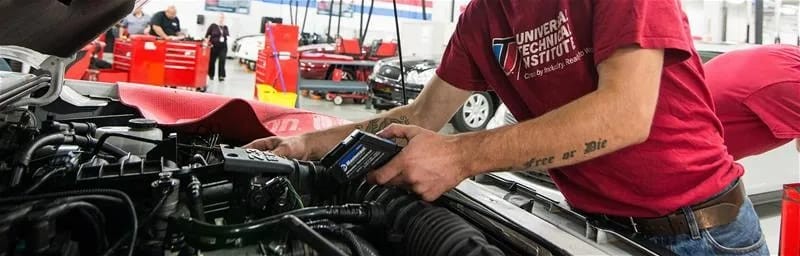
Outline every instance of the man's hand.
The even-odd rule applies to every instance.
[[[273,137],[263,138],[254,141],[244,146],[246,148],[250,148],[265,151],[270,151],[275,154],[281,156],[294,159],[306,160],[310,160],[310,153],[306,144],[306,140],[302,136],[282,137],[275,136]]]
[[[386,138],[403,138],[408,140],[408,144],[400,153],[384,166],[372,172],[367,176],[370,182],[383,185],[385,184],[404,187],[418,194],[426,201],[432,201],[456,186],[469,176],[469,172],[465,167],[464,162],[461,158],[462,151],[455,137],[442,135],[426,129],[416,126],[392,124],[377,135]]]

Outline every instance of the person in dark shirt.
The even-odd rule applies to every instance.
[[[223,82],[226,76],[225,66],[225,62],[227,54],[227,38],[229,34],[228,26],[224,25],[224,14],[220,14],[218,21],[216,23],[212,23],[208,28],[205,36],[206,40],[210,42],[212,46],[209,64],[208,75],[211,80],[213,80],[215,75],[215,67],[217,60],[219,63],[219,74],[218,78],[220,82]]]
[[[183,39],[184,35],[181,31],[180,22],[177,16],[177,11],[175,6],[169,6],[166,10],[154,14],[150,22],[151,26],[150,35],[157,36],[164,39],[173,40],[178,40]]]

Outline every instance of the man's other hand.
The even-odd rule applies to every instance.
[[[309,160],[309,154],[305,139],[299,136],[283,137],[274,136],[274,137],[263,138],[254,141],[244,146],[246,148],[250,148],[265,151],[270,151],[277,155],[289,158],[303,160]]]
[[[387,164],[369,174],[367,179],[371,182],[382,185],[390,185],[404,187],[418,194],[426,201],[432,201],[456,186],[462,181],[469,176],[462,158],[462,151],[455,137],[442,135],[426,129],[416,126],[393,124],[377,134],[382,137],[392,139],[401,138],[409,140],[407,146]]]

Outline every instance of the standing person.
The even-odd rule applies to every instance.
[[[180,40],[184,38],[184,34],[181,32],[181,28],[179,19],[177,16],[177,11],[175,6],[169,6],[165,11],[161,11],[153,15],[153,16],[150,22],[151,27],[150,31],[150,35],[157,36],[163,39],[170,40]]]
[[[693,43],[687,19],[678,0],[472,0],[462,14],[436,73],[414,102],[361,122],[296,136],[263,138],[247,146],[294,158],[318,159],[355,129],[376,132],[382,137],[407,139],[408,143],[390,162],[367,175],[372,183],[406,187],[428,201],[433,201],[468,177],[492,171],[526,170],[531,171],[548,171],[571,206],[592,218],[607,219],[642,238],[682,255],[764,255],[768,253],[757,216],[739,181],[744,169],[728,154],[722,138],[722,126],[714,111],[711,96],[703,78],[703,68]],[[494,90],[521,122],[496,129],[453,135],[444,135],[436,133],[474,91]]]
[[[215,74],[215,66],[217,61],[219,62],[218,75],[219,82],[224,82],[226,76],[225,65],[227,54],[227,38],[230,34],[228,28],[224,23],[225,18],[224,14],[220,14],[216,23],[212,23],[208,28],[205,37],[212,45],[208,71],[208,77],[213,81]]]
[[[150,29],[149,26],[151,18],[149,15],[144,14],[141,7],[134,10],[134,12],[123,19],[122,24],[121,30],[120,37],[128,37],[131,35],[139,35],[148,34]]]
[[[706,81],[708,85],[716,107],[716,112],[724,127],[724,137],[728,150],[735,159],[761,154],[776,148],[800,137],[800,47],[787,45],[769,45],[734,51],[717,56],[705,64]]]

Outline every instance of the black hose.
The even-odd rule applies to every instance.
[[[62,133],[59,132],[43,136],[31,142],[22,149],[15,159],[16,165],[14,169],[8,186],[11,188],[18,186],[21,181],[23,176],[32,160],[34,153],[40,148],[52,145],[75,144],[79,146],[95,146],[95,152],[101,148],[105,151],[114,154],[117,158],[129,154],[115,146],[108,144],[104,144],[100,147],[97,147],[98,142],[92,138],[88,137]]]
[[[478,230],[463,219],[446,209],[439,207],[425,207],[416,212],[412,213],[414,216],[409,222],[405,223],[403,230],[405,230],[401,247],[404,251],[406,255],[446,255],[450,256],[467,255],[505,255],[500,249],[488,243],[484,235]]]
[[[307,224],[313,229],[337,236],[349,243],[349,247],[354,254],[358,256],[379,256],[377,250],[367,241],[354,233],[350,230],[343,227],[329,220],[322,220]]]
[[[150,224],[156,215],[158,211],[163,205],[166,201],[168,197],[168,194],[164,194],[160,200],[156,204],[150,212],[139,222],[139,226],[135,229],[141,229],[145,227]],[[131,237],[135,233],[131,232],[128,232],[119,239],[101,255],[106,256],[111,255],[121,246],[123,242]]]
[[[76,197],[102,194],[115,196],[128,204],[129,212],[130,210],[133,237],[131,240],[128,255],[132,256],[135,248],[138,223],[138,221],[135,208],[130,198],[124,193],[118,190],[106,189],[93,189],[91,190],[68,191],[53,193],[34,195],[0,198],[0,204],[29,202],[30,201],[63,197]],[[100,199],[103,197],[98,197],[94,199]]]
[[[369,184],[364,181],[350,185],[338,196],[346,202],[372,202],[376,204],[385,206],[386,227],[393,232],[389,236],[402,238],[400,242],[395,244],[398,255],[503,255],[503,252],[496,247],[488,243],[484,235],[464,219],[445,208],[432,205],[422,201],[416,196],[404,190],[388,188]]]
[[[36,139],[21,149],[15,160],[17,165],[14,169],[9,185],[10,188],[14,188],[20,183],[25,172],[32,158],[35,151],[43,146],[63,144],[67,141],[67,135],[60,133],[54,133]]]
[[[97,236],[98,243],[96,247],[95,254],[99,254],[102,251],[109,246],[108,239],[105,232],[106,218],[102,211],[98,208],[92,204],[88,204],[95,208],[91,210],[83,209],[78,209],[78,212],[90,223],[91,227]]]
[[[162,141],[148,139],[130,135],[125,134],[111,133],[105,133],[93,143],[94,147],[89,156],[95,156],[99,152],[101,148],[107,148],[112,149],[116,147],[112,145],[105,143],[108,138],[113,137],[119,137],[139,141],[156,145],[158,145]],[[123,156],[128,154],[126,152]]]
[[[347,256],[343,251],[338,248],[330,241],[315,231],[294,215],[285,215],[278,221],[284,226],[288,228],[292,233],[296,234],[298,238],[305,242],[322,255],[330,255]]]
[[[48,222],[74,210],[78,210],[82,215],[86,217],[94,234],[98,241],[96,244],[96,252],[99,252],[108,246],[105,232],[101,227],[105,225],[105,217],[101,210],[96,206],[90,203],[83,201],[70,201],[68,198],[63,200],[56,200],[46,205],[44,209],[39,211],[31,212],[28,216],[29,221],[35,223],[44,222]],[[33,243],[31,250],[40,250],[49,248],[49,241],[38,241],[46,244]]]
[[[402,94],[402,104],[404,105],[408,104],[407,91],[406,93],[405,74],[404,69],[403,54],[402,50],[400,32],[399,27],[399,23],[397,5],[396,0],[392,0],[393,3],[394,15],[396,34],[397,40],[400,69],[400,78]]]
[[[51,178],[57,174],[61,173],[65,170],[61,169],[57,169],[52,171],[51,171],[46,174],[35,183],[27,189],[21,194],[26,195],[31,193],[37,189]]]
[[[381,222],[382,214],[380,208],[375,205],[365,204],[346,204],[348,205],[333,206],[309,207],[291,211],[285,213],[264,218],[247,223],[230,225],[216,225],[200,221],[193,218],[179,217],[172,220],[178,230],[188,235],[214,237],[221,238],[238,238],[258,234],[267,231],[272,227],[280,223],[280,220],[286,215],[293,215],[303,220],[308,220],[329,219],[346,222],[361,223],[376,223]]]

